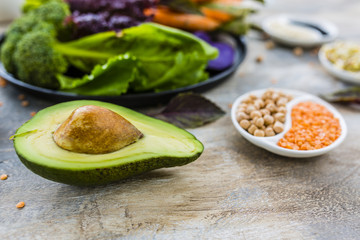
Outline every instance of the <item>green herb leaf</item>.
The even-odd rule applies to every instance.
[[[166,107],[163,111],[153,116],[157,118],[171,123],[179,127],[184,128],[196,128],[217,120],[226,113],[220,108],[212,102],[204,97],[198,94],[190,93],[182,93],[173,98]]]
[[[101,96],[105,95],[112,96],[120,95],[128,91],[129,85],[134,79],[136,75],[136,64],[135,60],[131,58],[126,54],[109,59],[107,63],[103,65],[97,65],[92,71],[90,75],[86,75],[82,78],[73,78],[62,75],[57,76],[61,86],[62,91],[76,93],[82,95],[88,95]]]
[[[321,97],[330,102],[347,103],[360,103],[360,87],[351,87],[346,89],[334,92],[329,94],[321,95]]]
[[[118,53],[106,63],[102,63],[98,65],[92,70],[90,75],[87,75],[81,78],[72,78],[61,75],[57,76],[61,86],[61,90],[64,91],[87,95],[107,95],[109,96],[120,95],[130,90],[135,92],[146,91],[160,91],[178,88],[198,83],[207,79],[208,75],[205,69],[209,60],[216,58],[218,54],[218,50],[200,39],[189,33],[180,30],[151,23],[147,23],[138,26],[126,29],[117,37],[109,33],[100,33],[90,38],[80,40],[74,43],[67,43],[67,47],[75,48],[82,45],[88,46],[91,49],[96,48],[101,49],[106,48],[104,54]],[[83,61],[80,59],[78,64],[73,64],[79,67]],[[97,40],[103,39],[102,44]]]

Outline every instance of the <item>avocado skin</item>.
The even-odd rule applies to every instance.
[[[51,168],[28,161],[21,154],[17,154],[22,163],[31,171],[47,179],[54,181],[76,186],[92,186],[103,185],[121,180],[147,172],[155,169],[172,167],[185,165],[196,160],[202,153],[198,153],[190,158],[183,158],[165,157],[153,158],[134,163],[129,163],[125,165],[117,166],[109,168],[101,168],[89,170],[75,171]]]

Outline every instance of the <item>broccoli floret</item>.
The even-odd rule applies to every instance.
[[[6,70],[10,73],[16,74],[16,67],[14,63],[14,53],[19,42],[26,33],[31,31],[36,32],[40,31],[45,32],[50,35],[55,37],[56,33],[55,27],[51,24],[46,22],[31,22],[31,20],[25,21],[21,17],[20,21],[15,22],[11,27],[8,32],[6,36],[6,40],[1,47],[0,58]]]
[[[54,25],[57,31],[64,29],[64,19],[71,14],[69,7],[66,3],[57,1],[51,1],[49,2],[44,4],[39,7],[29,12],[28,15],[32,16],[36,19],[40,21],[44,21],[50,23]]]
[[[22,81],[42,87],[54,89],[58,88],[59,84],[56,78],[56,74],[61,74],[65,73],[69,65],[63,55],[54,49],[54,45],[56,44],[55,39],[50,35],[45,32],[39,31],[27,33],[18,43],[14,55],[14,61],[17,71],[17,75]]]
[[[71,64],[75,68],[88,72],[96,65],[105,63],[109,57],[116,56],[116,53],[113,53],[112,48],[107,52],[100,51],[93,46],[92,44],[104,44],[103,39],[108,38],[109,35],[116,37],[116,33],[112,32],[91,36],[84,39],[64,43],[59,41],[53,36],[44,31],[33,31],[24,35],[17,44],[13,56],[16,72],[19,79],[30,84],[46,88],[57,89],[59,86],[58,76],[67,72],[68,66]],[[83,68],[86,64],[87,69],[83,69]]]
[[[50,2],[55,1],[59,2],[63,2],[63,0],[25,0],[25,1],[22,6],[22,12],[25,13],[29,12],[30,11],[38,8],[44,4]]]
[[[0,58],[6,70],[21,79],[25,76],[24,81],[29,82],[29,77],[25,75],[22,67],[22,70],[18,69],[18,64],[15,63],[19,60],[19,53],[15,59],[15,53],[21,42],[29,42],[28,40],[22,41],[25,36],[29,33],[42,32],[46,34],[51,38],[54,38],[63,35],[65,28],[63,24],[65,18],[70,15],[70,13],[68,5],[62,1],[52,0],[29,12],[25,15],[13,22],[7,30],[5,40],[0,49]],[[34,42],[30,44],[20,44],[26,46],[37,45],[39,44],[35,39]],[[20,50],[18,52],[24,52],[24,47]],[[20,66],[24,66],[22,63]],[[37,85],[43,85],[42,83]]]
[[[14,73],[16,72],[16,68],[14,64],[13,58],[13,54],[16,48],[16,46],[19,40],[21,39],[22,35],[17,33],[13,33],[15,34],[11,34],[2,45],[1,47],[0,58],[5,69],[10,73]]]

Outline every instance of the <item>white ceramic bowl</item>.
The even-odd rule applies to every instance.
[[[240,126],[236,119],[236,114],[238,105],[247,97],[251,94],[259,97],[268,89],[262,89],[250,92],[249,92],[237,98],[233,104],[231,112],[231,117],[233,124],[239,133],[246,139],[255,145],[265,149],[276,154],[288,157],[297,158],[304,158],[318,156],[326,153],[332,150],[338,146],[345,138],[347,134],[347,127],[345,122],[343,118],[339,112],[332,106],[328,103],[321,99],[313,95],[303,92],[293,90],[283,89],[273,89],[276,91],[280,91],[293,96],[293,100],[292,100],[286,105],[287,111],[285,125],[283,132],[272,137],[256,137],[252,135]],[[334,141],[331,145],[320,149],[314,150],[294,150],[283,148],[277,145],[277,143],[291,127],[291,111],[294,105],[305,101],[311,101],[325,106],[328,110],[334,114],[334,117],[338,118],[342,129],[340,137]]]
[[[330,22],[321,19],[311,18],[307,16],[303,16],[291,15],[280,14],[280,15],[271,16],[262,21],[262,27],[265,32],[275,41],[289,46],[296,47],[311,47],[318,46],[325,43],[333,41],[338,35],[338,31],[336,26]],[[303,38],[305,32],[313,38],[307,39]],[[289,31],[289,26],[292,26],[292,29],[298,29]],[[327,33],[325,34],[321,33],[318,29],[322,29],[320,30]]]
[[[343,69],[337,67],[327,59],[326,54],[325,55],[326,50],[331,48],[336,44],[338,44],[335,42],[333,43],[329,43],[322,46],[318,54],[319,60],[322,65],[330,74],[339,79],[348,82],[358,84],[360,84],[360,70],[359,72],[355,72],[347,71]]]

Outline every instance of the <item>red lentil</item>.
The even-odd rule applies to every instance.
[[[1,180],[6,180],[8,177],[8,175],[6,174],[2,174],[0,177]]]
[[[28,105],[30,104],[29,101],[25,100],[21,102],[21,106],[24,107],[30,106]]]
[[[15,206],[19,209],[20,209],[24,207],[25,205],[25,203],[21,201],[22,202],[20,202]]]
[[[19,94],[18,97],[19,100],[24,100],[25,99],[25,95],[23,94]]]
[[[7,83],[7,81],[1,77],[0,78],[0,87],[2,87],[2,88],[6,87]]]
[[[341,134],[341,127],[338,119],[334,117],[332,113],[325,107],[319,104],[312,102],[303,102],[294,106],[291,113],[292,125],[291,129],[286,133],[283,138],[279,140],[278,144],[280,147],[297,150],[311,150],[323,148],[333,143]]]

